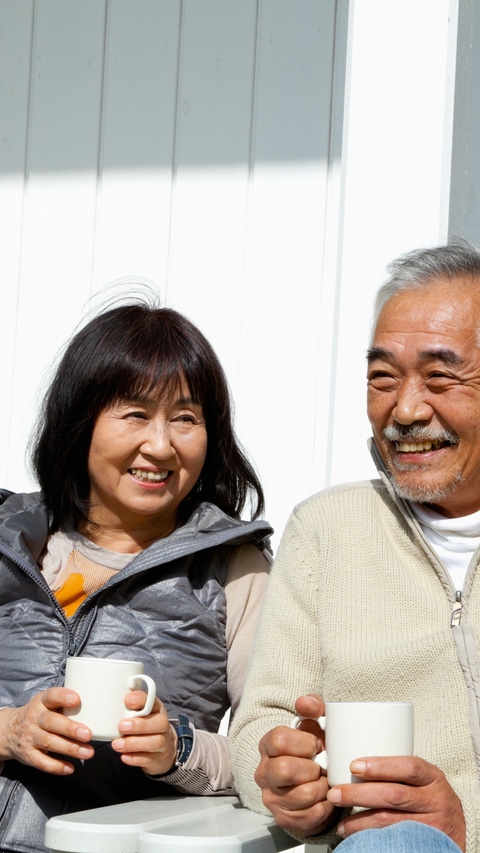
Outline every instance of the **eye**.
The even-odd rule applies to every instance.
[[[181,413],[170,418],[169,421],[170,429],[178,433],[186,433],[192,431],[199,422],[199,419],[190,413]]]
[[[441,390],[447,385],[449,385],[455,382],[455,380],[453,376],[444,372],[438,371],[434,371],[428,375],[426,379],[427,386],[435,390]]]
[[[136,410],[137,411],[131,411],[126,413],[125,417],[128,419],[139,420],[148,420],[147,415],[145,412]]]
[[[367,376],[368,386],[376,390],[383,391],[392,390],[396,384],[396,377],[391,373],[389,371],[377,369],[378,370],[372,370]]]
[[[170,430],[180,434],[193,432],[198,426],[204,423],[203,418],[197,416],[191,412],[182,412],[170,417],[168,422],[170,426]]]
[[[198,422],[198,419],[191,414],[182,413],[171,418],[169,422],[177,423],[181,423],[194,424]]]

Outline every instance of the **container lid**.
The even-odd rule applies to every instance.
[[[227,804],[212,810],[186,815],[181,824],[176,823],[142,832],[139,837],[137,849],[138,853],[208,853],[265,853],[274,853],[295,847],[295,841],[278,827],[271,816],[261,815],[248,810],[240,805]]]
[[[190,815],[201,815],[205,812],[229,804],[239,804],[238,797],[189,797],[176,795],[171,797],[165,797],[128,802],[116,805],[86,810],[51,818],[47,821],[45,831],[45,845],[49,850],[65,853],[131,853],[137,853],[138,837],[142,831],[169,825],[184,826],[186,817]]]

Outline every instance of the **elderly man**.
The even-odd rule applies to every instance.
[[[381,479],[333,487],[301,503],[289,520],[272,574],[242,703],[233,723],[231,741],[238,789],[245,804],[256,811],[271,811],[279,824],[299,839],[332,846],[340,843],[339,851],[457,851],[480,853],[480,579],[478,568],[480,554],[480,254],[464,242],[410,253],[390,265],[390,278],[378,294],[376,317],[368,361],[368,412],[373,432],[371,451]],[[323,701],[414,701],[415,711],[415,756],[388,757],[358,756],[349,769],[364,782],[330,787],[311,757],[323,747],[320,729],[315,722],[307,732],[290,728],[293,713],[316,718],[323,713]]]

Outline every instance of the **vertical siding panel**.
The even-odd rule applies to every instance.
[[[2,319],[2,416],[0,420],[0,446],[4,449],[0,459],[0,483],[6,483],[8,462],[11,457],[11,436],[13,404],[12,397],[14,382],[14,354],[17,317],[18,283],[20,272],[24,190],[24,175],[27,141],[30,71],[30,51],[33,21],[33,2],[14,3],[3,0],[0,4],[0,241],[1,252],[0,315]]]
[[[409,0],[391,5],[370,0],[350,2],[350,33],[346,81],[345,131],[342,156],[344,176],[342,207],[341,280],[339,291],[336,367],[334,426],[331,467],[332,483],[371,476],[375,472],[365,442],[371,431],[366,414],[366,354],[374,295],[385,276],[385,266],[399,254],[421,246],[435,245],[447,239],[449,193],[451,178],[451,149],[453,129],[453,100],[458,4],[449,0]],[[429,43],[429,61],[425,63],[425,46]],[[352,432],[352,414],[356,426]]]
[[[165,290],[168,266],[173,152],[174,146],[179,33],[181,5],[179,0],[115,0],[109,4],[104,105],[100,170],[99,215],[97,226],[94,276],[97,287],[113,279],[131,275],[140,275],[154,280]]]
[[[318,336],[333,320],[332,281],[322,282],[328,187],[335,0],[178,0],[37,0],[32,62],[32,86],[24,235],[14,387],[10,475],[2,481],[17,489],[25,486],[19,471],[40,373],[78,321],[87,296],[113,278],[140,275],[158,281],[163,301],[190,316],[210,337],[227,371],[236,402],[238,433],[260,469],[267,496],[268,512],[279,533],[294,501],[322,486],[327,410],[316,389],[326,387],[330,341]],[[12,19],[18,22],[18,4],[8,1]],[[293,466],[285,480],[285,459]]]
[[[41,372],[78,320],[80,309],[90,292],[92,244],[95,213],[98,141],[103,53],[105,7],[103,2],[86,3],[81,0],[36,0],[26,186],[25,220],[17,334],[14,391],[12,402],[12,460],[22,459],[33,414]],[[17,464],[7,470],[7,484],[17,489],[23,485]]]
[[[319,338],[327,200],[335,24],[335,3],[303,1],[293,4],[287,0],[262,0],[260,16],[251,183],[243,318],[242,365],[242,386],[238,401],[239,423],[267,486],[268,512],[280,532],[293,503],[321,487],[321,473],[316,466],[317,447],[326,444],[328,411],[317,422],[318,365],[322,366]]]
[[[168,303],[190,316],[212,340],[226,369],[234,391],[239,347],[248,180],[253,77],[255,57],[256,0],[202,0],[184,0],[180,68],[171,253],[168,292]]]

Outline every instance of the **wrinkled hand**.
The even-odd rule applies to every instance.
[[[148,775],[155,775],[168,772],[175,761],[177,746],[177,737],[175,731],[169,722],[167,713],[162,703],[157,697],[150,714],[142,717],[125,718],[119,724],[119,732],[124,736],[112,740],[112,748],[121,755],[121,759],[126,765],[141,767]],[[145,706],[145,693],[141,691],[131,691],[125,699],[128,709],[139,710]]]
[[[361,784],[352,784],[337,786],[330,789],[327,796],[329,802],[335,806],[350,807],[359,806],[370,810],[359,812],[345,818],[338,828],[340,834],[346,837],[361,829],[384,827],[403,820],[415,820],[439,829],[449,836],[461,849],[465,851],[465,823],[461,802],[449,784],[443,772],[433,765],[417,757],[403,756],[399,757],[379,757],[356,760],[350,765],[352,773],[364,780]]]
[[[259,746],[261,757],[260,763],[255,773],[255,781],[262,790],[263,803],[272,813],[277,823],[283,828],[301,836],[315,835],[331,823],[335,808],[326,798],[328,787],[326,777],[321,775],[320,767],[311,758],[323,749],[323,735],[318,725],[309,720],[302,724],[302,730],[280,726],[267,733],[260,742]],[[305,696],[298,699],[295,706],[297,714],[316,718],[324,714],[324,703],[319,696]]]
[[[80,697],[74,691],[60,687],[53,687],[36,695],[25,705],[18,708],[5,708],[0,711],[0,760],[14,759],[22,763],[54,775],[69,775],[75,770],[71,762],[63,760],[61,756],[79,759],[89,759],[94,755],[94,748],[87,743],[91,738],[91,731],[63,714],[61,709],[76,707],[80,702]]]

